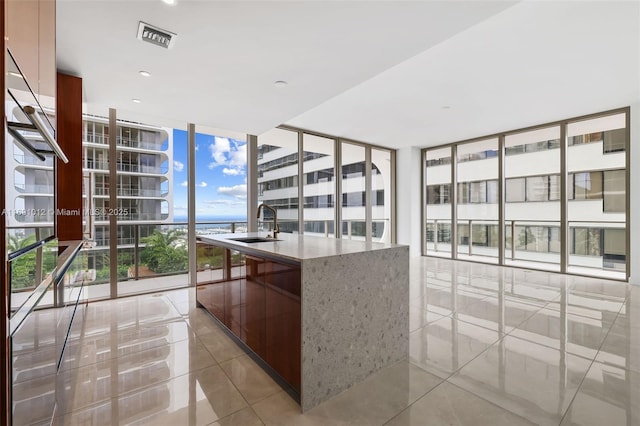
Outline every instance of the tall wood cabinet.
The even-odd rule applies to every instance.
[[[0,26],[2,26],[2,52],[6,55],[7,48],[11,50],[28,82],[41,105],[46,108],[55,109],[56,87],[56,60],[55,37],[56,25],[55,16],[56,4],[55,0],[0,0]],[[0,328],[2,332],[2,350],[0,354],[0,417],[0,426],[6,426],[10,423],[11,399],[9,330],[9,308],[10,284],[8,274],[8,265],[6,237],[6,217],[0,217],[0,245],[3,255],[0,277]],[[4,182],[6,174],[14,172],[7,169],[7,132],[5,119],[4,128],[0,135],[0,151],[2,155],[0,163],[0,174],[3,182],[0,186],[0,211],[15,207],[7,202]],[[4,55],[1,67],[1,91],[6,97],[5,64]],[[1,108],[2,116],[6,117],[5,104],[3,100]]]

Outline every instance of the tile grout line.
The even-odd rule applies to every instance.
[[[442,379],[438,384],[428,391],[419,397],[413,402],[403,409],[394,415],[389,419],[386,422],[382,423],[382,426],[387,425],[392,421],[419,401],[426,396],[446,382],[446,379]],[[428,373],[431,374],[433,373]]]
[[[605,342],[619,317],[623,307],[629,295],[628,293],[623,302],[606,334],[599,346],[597,351],[590,363],[582,379],[569,403],[560,420],[559,425],[563,422],[566,416],[569,412],[586,378],[594,364]]]

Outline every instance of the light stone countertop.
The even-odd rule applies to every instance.
[[[342,255],[375,251],[393,248],[404,247],[403,245],[373,242],[368,243],[363,241],[329,238],[321,236],[312,236],[296,234],[280,233],[277,240],[273,241],[253,243],[246,243],[232,240],[232,238],[255,237],[266,237],[267,233],[263,232],[253,232],[251,233],[244,233],[222,234],[206,236],[198,236],[198,239],[204,242],[258,255],[264,255],[297,261],[308,259],[315,259]]]

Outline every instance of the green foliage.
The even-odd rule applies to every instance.
[[[40,283],[36,281],[36,269],[38,266],[36,263],[36,255],[37,249],[30,252],[12,261],[10,265],[11,271],[11,288],[14,290],[35,287]],[[25,238],[19,238],[14,235],[8,234],[7,251],[11,253],[24,248],[36,242],[35,234],[30,235]],[[54,252],[44,252],[42,258],[42,278],[54,269],[56,260],[56,256]]]
[[[220,247],[212,246],[204,244],[197,244],[197,266],[198,270],[204,270],[206,265],[210,269],[221,269],[223,266],[223,251],[225,250]]]
[[[159,274],[186,271],[188,266],[188,253],[187,248],[179,243],[183,241],[182,234],[175,230],[171,230],[166,233],[162,233],[156,230],[153,234],[142,239],[145,246],[140,255],[141,263],[145,264],[152,271]]]
[[[96,270],[96,280],[90,284],[97,284],[109,282],[110,272],[109,267],[104,267]]]
[[[35,251],[33,251],[15,260],[10,263],[11,285],[12,290],[33,287],[39,283],[35,283],[36,265],[36,255]],[[23,239],[20,239],[13,235],[8,235],[8,252],[11,253],[26,247],[35,242],[35,235],[31,235]]]
[[[117,276],[119,280],[127,279],[128,277],[129,268],[133,268],[135,263],[133,253],[128,251],[122,251],[118,253],[117,270]]]

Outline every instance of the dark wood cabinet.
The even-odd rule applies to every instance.
[[[200,285],[197,290],[197,302],[212,314],[252,351],[263,360],[286,382],[299,394],[301,389],[301,306],[300,302],[301,286],[301,269],[299,263],[290,263],[259,256],[244,254],[242,268],[235,265],[229,267],[222,281]],[[225,248],[227,259],[232,257],[229,250]]]
[[[247,255],[246,258],[246,287],[244,335],[242,339],[257,355],[264,359],[265,357],[265,291],[264,287],[265,281],[265,259]]]
[[[265,285],[265,328],[266,348],[264,360],[278,372],[287,383],[300,393],[301,355],[301,333],[300,266],[268,260],[266,264]]]

